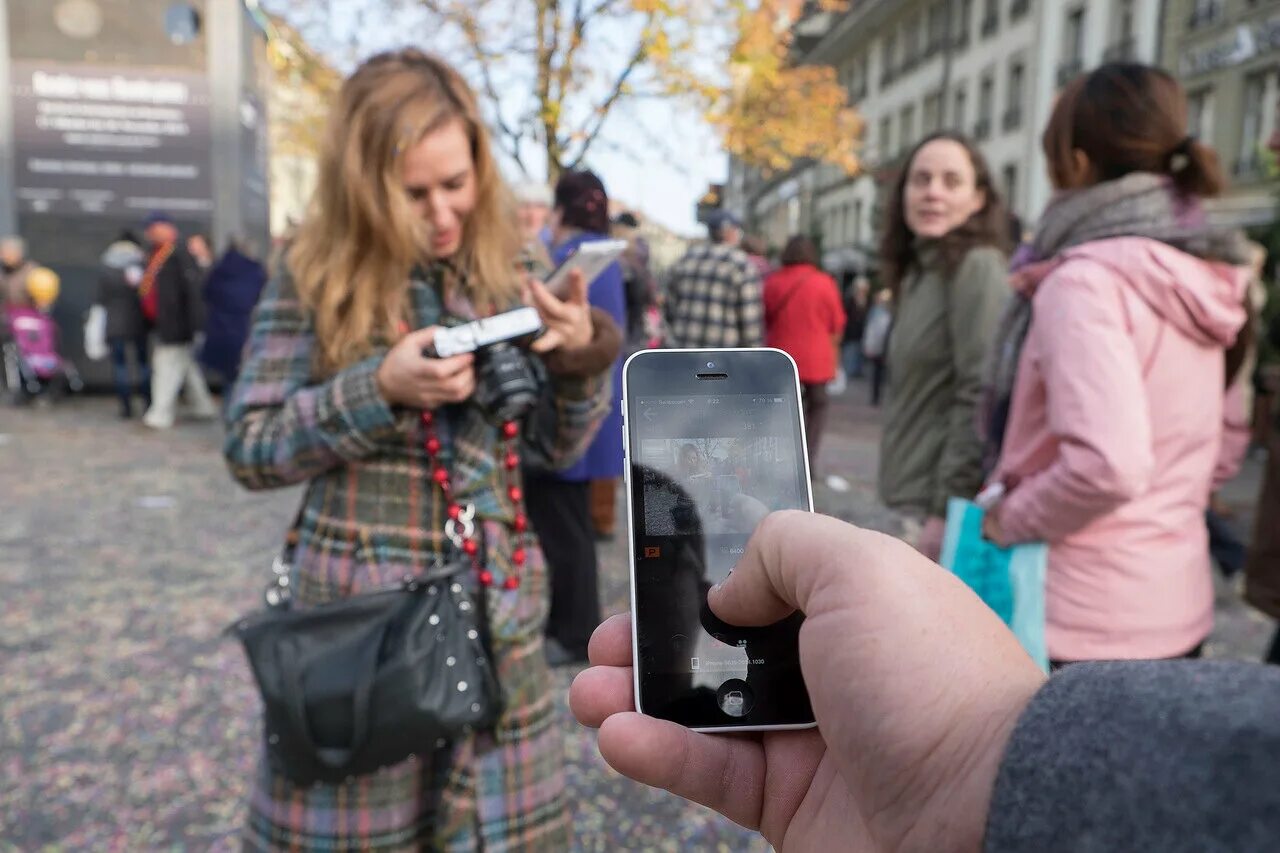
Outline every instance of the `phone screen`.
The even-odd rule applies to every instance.
[[[801,613],[773,626],[746,629],[730,626],[715,618],[706,604],[707,591],[733,570],[761,519],[781,509],[812,509],[796,379],[791,360],[774,350],[641,353],[629,362],[627,373],[627,415],[637,675],[640,706],[645,713],[697,728],[803,725],[814,720],[799,670],[798,637]],[[722,374],[719,379],[698,378],[698,374]]]

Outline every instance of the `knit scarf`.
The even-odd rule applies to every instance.
[[[155,323],[158,317],[158,294],[157,279],[160,271],[174,251],[174,244],[163,244],[156,249],[144,272],[138,288],[138,296],[143,314],[149,322]]]
[[[1133,173],[1118,179],[1058,195],[1049,203],[1038,226],[1033,242],[1015,253],[1010,269],[1014,292],[1006,305],[989,359],[982,402],[979,409],[979,428],[986,441],[984,461],[988,471],[994,467],[1002,447],[1019,359],[1032,318],[1032,299],[1036,286],[1061,259],[1063,251],[1093,241],[1119,237],[1143,237],[1155,240],[1202,259],[1238,265],[1248,264],[1247,239],[1239,230],[1211,226],[1201,199],[1179,193],[1168,176],[1146,173]]]

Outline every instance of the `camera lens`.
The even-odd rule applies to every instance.
[[[716,365],[715,364],[714,362],[707,362],[706,366],[710,369],[714,369]]]

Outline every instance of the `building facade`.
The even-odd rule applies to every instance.
[[[1039,138],[1062,84],[1109,58],[1156,62],[1161,44],[1161,0],[861,0],[841,13],[817,13],[796,26],[804,32],[802,62],[833,66],[864,122],[861,172],[852,176],[826,164],[800,163],[786,175],[767,177],[739,163],[732,163],[726,200],[775,246],[787,234],[802,230],[820,239],[825,263],[834,271],[855,271],[873,263],[885,191],[896,177],[907,152],[924,136],[942,129],[959,130],[977,141],[1009,206],[1026,220],[1037,218],[1051,194]]]
[[[1266,141],[1277,124],[1278,74],[1280,67],[1280,0],[1169,0],[1164,21],[1161,53],[1164,65],[1177,75],[1187,88],[1190,110],[1189,133],[1215,148],[1232,186],[1219,206],[1222,216],[1246,225],[1261,225],[1275,218],[1276,188]]]
[[[53,314],[63,331],[63,351],[77,357],[82,341],[81,324],[94,295],[101,252],[127,228],[137,229],[150,210],[166,211],[187,233],[203,232],[219,244],[231,235],[248,237],[265,247],[269,220],[266,38],[247,0],[3,0],[0,4],[0,232],[25,237],[32,257],[58,272],[63,286]],[[106,368],[99,363],[87,372],[90,380],[106,377]]]

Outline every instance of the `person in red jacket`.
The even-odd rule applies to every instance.
[[[764,289],[766,345],[786,351],[796,362],[802,387],[810,469],[814,467],[826,419],[828,404],[827,384],[835,377],[846,316],[835,280],[817,268],[817,249],[808,237],[798,235],[790,238],[782,255],[782,267],[767,278]]]

